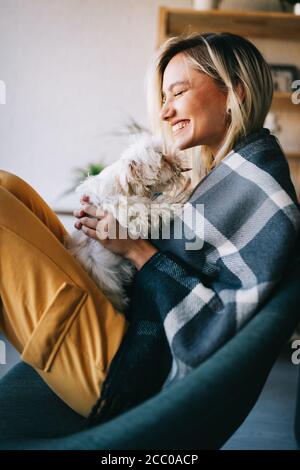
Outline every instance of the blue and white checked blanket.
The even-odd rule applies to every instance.
[[[245,139],[212,170],[194,191],[181,216],[189,242],[185,238],[175,239],[173,229],[169,240],[151,240],[161,251],[153,256],[137,275],[143,278],[138,285],[144,289],[145,301],[150,303],[161,317],[173,357],[172,368],[164,386],[183,376],[234,335],[257,310],[279,280],[293,250],[300,223],[300,217],[294,188],[291,182],[288,165],[277,140],[268,129],[264,128]]]
[[[107,420],[141,402],[184,376],[225,343],[255,314],[282,276],[292,257],[300,225],[300,215],[288,165],[278,141],[265,127],[242,139],[228,155],[198,184],[180,216],[184,223],[184,236],[179,239],[174,219],[169,239],[150,240],[160,251],[152,256],[136,274],[132,294],[132,301],[128,313],[130,325],[122,344],[112,362],[99,399],[91,415],[91,421]]]

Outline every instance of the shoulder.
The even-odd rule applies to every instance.
[[[260,194],[264,200],[266,195],[269,196],[279,191],[284,191],[292,202],[297,204],[297,198],[294,186],[291,180],[289,167],[278,139],[267,129],[263,128],[258,131],[251,134],[242,139],[228,154],[198,185],[194,190],[189,201],[192,204],[213,202],[218,205],[225,206],[229,204],[235,204],[239,206],[243,203],[258,199]]]
[[[269,129],[263,128],[258,131],[250,135],[241,141],[234,149],[234,153],[240,156],[245,162],[245,166],[249,174],[249,178],[257,178],[256,183],[258,184],[269,182],[270,185],[273,179],[274,188],[278,185],[285,191],[294,203],[297,203],[297,196],[291,179],[289,166],[283,150],[278,138],[270,133]],[[270,177],[266,178],[266,173]]]

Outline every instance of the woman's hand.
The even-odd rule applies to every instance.
[[[101,208],[91,204],[88,204],[89,200],[88,196],[83,196],[80,201],[83,206],[82,210],[74,210],[73,215],[79,219],[74,225],[77,229],[81,229],[86,235],[97,240],[107,249],[129,260],[135,265],[138,270],[158,251],[150,242],[140,239],[135,240],[129,237],[127,230],[120,226],[117,220],[111,214],[104,211]]]

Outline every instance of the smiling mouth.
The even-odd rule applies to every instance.
[[[188,120],[183,120],[179,122],[172,127],[172,131],[174,135],[176,135],[186,127],[191,122]]]

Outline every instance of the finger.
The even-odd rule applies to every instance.
[[[81,229],[88,237],[95,239],[97,239],[96,231],[93,229],[87,227],[83,225]]]
[[[83,208],[84,212],[87,214],[91,215],[91,216],[99,218],[99,219],[104,217],[106,214],[106,212],[102,210],[100,206],[90,205],[85,205]]]
[[[77,209],[73,211],[73,215],[76,217],[82,217],[86,214],[85,213],[82,209],[78,210]]]
[[[84,204],[88,202],[89,202],[89,196],[87,195],[82,195],[80,198],[80,203]]]
[[[98,221],[96,228],[96,235],[98,239],[103,240],[107,239],[109,234],[108,227],[108,223],[106,218],[102,218],[104,219]]]
[[[86,215],[87,214],[90,215],[94,217],[96,216],[97,208],[97,207],[91,204],[87,204],[85,203],[82,209]]]
[[[98,219],[96,218],[87,217],[83,217],[79,219],[79,223],[80,222],[82,226],[87,226],[85,227],[91,228],[95,230],[98,222]]]
[[[76,229],[81,229],[82,225],[80,222],[76,222],[75,221],[74,226]]]

